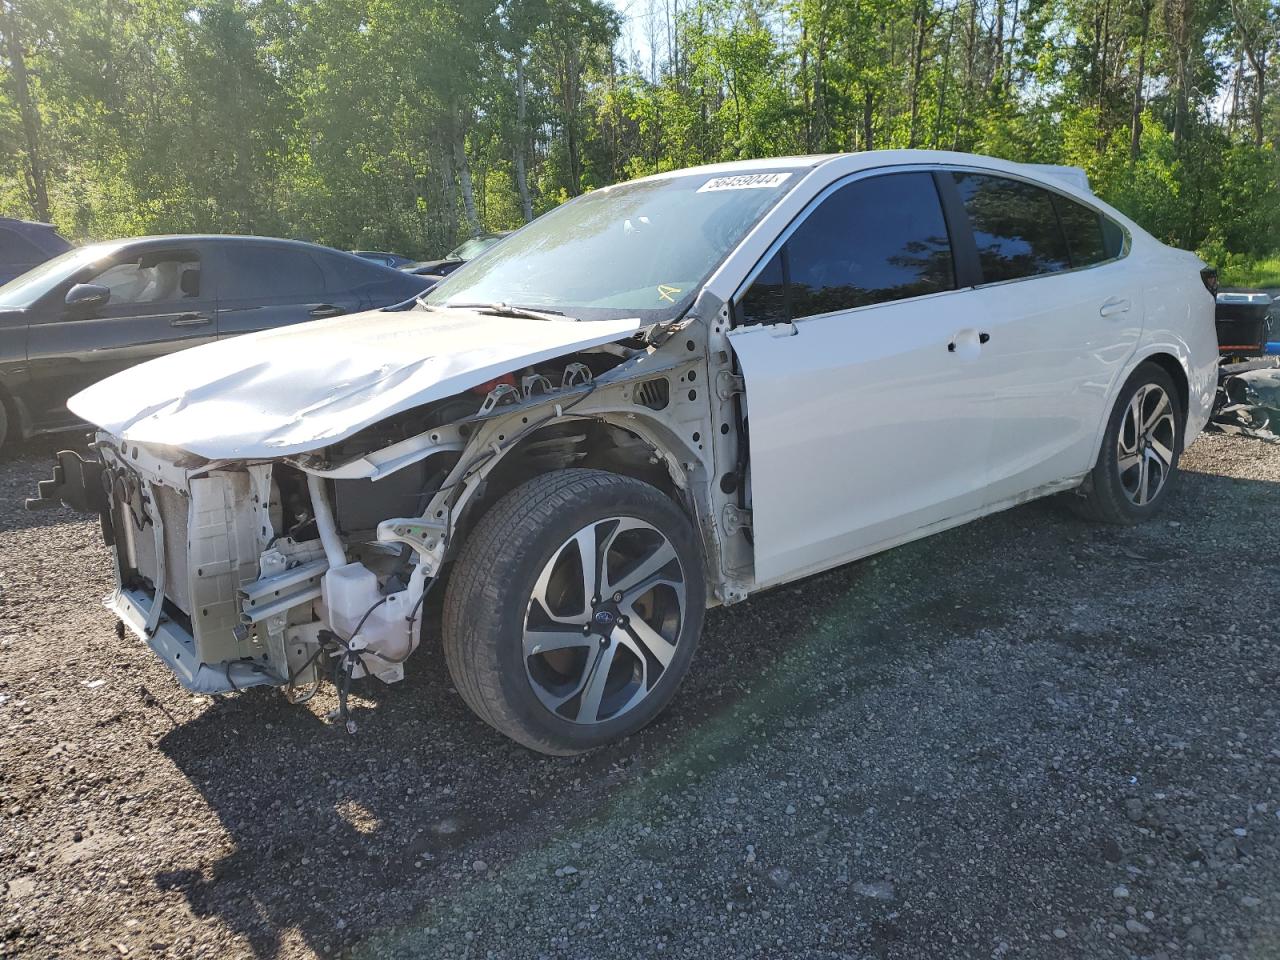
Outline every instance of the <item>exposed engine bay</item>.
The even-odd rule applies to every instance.
[[[366,675],[395,683],[422,639],[423,608],[430,593],[447,579],[452,550],[489,505],[533,476],[577,465],[633,476],[670,493],[710,532],[736,519],[730,550],[721,550],[715,536],[706,556],[717,603],[744,598],[750,581],[749,512],[742,508],[742,481],[736,476],[713,477],[712,462],[740,463],[738,409],[733,388],[711,391],[704,340],[667,328],[658,339],[634,336],[537,362],[440,399],[392,415],[326,446],[276,458],[212,459],[99,431],[95,445],[100,462],[63,463],[45,496],[102,512],[120,583],[107,604],[193,691],[214,694],[260,685],[282,686],[291,701],[307,700],[327,674],[337,684],[343,721],[350,684]],[[76,486],[84,490],[85,504],[74,503]],[[99,473],[103,496],[93,491]]]

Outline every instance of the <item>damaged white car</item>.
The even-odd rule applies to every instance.
[[[1090,193],[1079,174],[959,154],[899,151],[756,161],[679,171],[592,192],[554,210],[461,269],[409,308],[328,319],[195,348],[115,375],[72,398],[71,410],[99,426],[92,459],[64,453],[41,498],[100,512],[119,578],[108,605],[193,690],[211,694],[268,683],[301,700],[328,674],[343,692],[366,673],[394,682],[422,639],[424,597],[443,590],[442,646],[457,689],[480,718],[519,742],[544,753],[573,754],[638,730],[670,701],[694,653],[705,609],[1049,493],[1063,492],[1091,516],[1134,523],[1161,507],[1183,447],[1205,425],[1215,385],[1214,305],[1195,256],[1167,248]]]

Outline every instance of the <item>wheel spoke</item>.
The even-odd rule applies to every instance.
[[[625,596],[633,594],[636,588],[665,569],[676,557],[675,549],[664,537],[647,558],[642,559],[616,583],[611,583],[606,586],[606,593],[621,593]]]
[[[588,611],[593,599],[599,596],[601,557],[597,535],[597,524],[592,524],[580,530],[575,536],[574,540],[581,564],[584,596]]]
[[[1124,453],[1118,459],[1118,463],[1119,469],[1122,475],[1126,473],[1139,464],[1141,458],[1140,454],[1136,453]]]
[[[1163,485],[1165,474],[1164,467],[1158,456],[1152,451],[1148,451],[1146,458],[1146,472],[1147,482],[1146,499],[1149,503],[1159,492]]]
[[[1148,464],[1148,459],[1144,454],[1140,459],[1135,502],[1139,505],[1146,504],[1147,494]]]
[[[1140,450],[1142,427],[1142,400],[1145,394],[1141,390],[1134,397],[1130,403],[1127,415],[1132,439],[1126,443],[1125,431],[1121,430],[1121,449],[1127,452]]]
[[[1173,457],[1172,450],[1161,442],[1153,438],[1151,442],[1151,447],[1152,451],[1161,464],[1166,469],[1172,465]]]
[[[549,560],[541,572],[532,590],[531,603],[537,603],[547,618],[559,624],[587,624],[590,615],[592,594],[589,592],[585,594],[582,610],[567,613],[559,612],[548,596],[551,580],[567,549],[567,544]]]
[[[676,649],[675,645],[668,641],[636,614],[633,608],[627,607],[625,611],[629,618],[626,629],[633,641],[649,653],[664,669],[670,664]]]
[[[591,646],[594,638],[580,631],[573,630],[526,628],[523,637],[523,646],[525,658],[559,650]]]
[[[601,648],[585,682],[576,718],[578,722],[592,723],[597,722],[601,703],[609,673],[616,650],[616,644]]]
[[[1162,417],[1169,406],[1168,398],[1163,390],[1159,390],[1157,403],[1153,411],[1142,423],[1142,428],[1144,432],[1149,431]]]

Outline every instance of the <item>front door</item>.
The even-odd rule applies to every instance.
[[[916,531],[978,509],[982,503],[993,427],[984,412],[993,374],[984,354],[986,319],[971,289],[958,289],[948,233],[934,179],[929,172],[905,172],[858,179],[827,192],[792,231],[735,305],[736,328],[729,334],[745,379],[756,578],[761,586],[821,569],[910,538]]]
[[[58,287],[33,313],[28,332],[29,381],[23,398],[39,426],[76,422],[65,406],[67,399],[84,388],[119,371],[149,359],[215,339],[215,300],[209,276],[204,272],[201,251],[186,246],[127,251],[74,277],[76,282],[100,285],[111,291],[106,305],[89,310],[63,304],[67,286]]]

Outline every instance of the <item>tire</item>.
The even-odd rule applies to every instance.
[[[1070,501],[1075,513],[1087,519],[1131,526],[1148,519],[1161,509],[1176,478],[1184,434],[1185,418],[1177,390],[1170,375],[1159,365],[1147,361],[1137,368],[1122,388],[1109,420],[1097,461],[1082,488]],[[1144,421],[1154,424],[1147,436],[1137,425],[1137,409]]]
[[[0,448],[3,448],[5,443],[8,438],[9,422],[9,414],[6,402],[0,396]]]
[[[702,547],[685,512],[661,491],[639,480],[598,470],[568,469],[536,477],[504,496],[482,517],[466,541],[450,576],[442,619],[443,649],[452,680],[465,702],[487,724],[526,747],[549,755],[573,755],[630,735],[648,724],[671,700],[692,659],[706,611]],[[582,557],[602,555],[604,563],[587,575]]]

